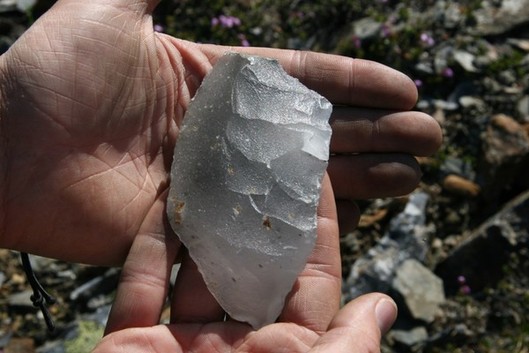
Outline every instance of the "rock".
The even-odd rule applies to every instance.
[[[507,38],[507,42],[510,44],[524,51],[529,52],[529,39]]]
[[[8,299],[8,303],[9,307],[21,309],[26,310],[36,310],[31,300],[31,296],[33,295],[33,291],[31,290],[27,290],[20,292],[10,295]]]
[[[404,211],[391,220],[389,229],[377,245],[369,250],[367,254],[356,260],[351,269],[349,277],[345,280],[343,288],[344,300],[351,300],[363,294],[376,291],[385,292],[390,292],[397,268],[406,260],[413,259],[424,261],[428,248],[427,239],[431,236],[433,229],[425,224],[425,210],[428,199],[428,194],[421,192],[417,192],[411,195]]]
[[[17,0],[0,0],[0,13],[2,12],[6,12],[16,10],[16,8]]]
[[[480,109],[484,108],[486,104],[485,103],[482,99],[476,97],[468,96],[463,96],[459,98],[459,102],[462,108],[471,108],[475,107],[479,109]]]
[[[116,268],[111,268],[104,273],[104,275],[93,278],[88,281],[75,289],[70,293],[70,300],[75,301],[87,301],[101,294],[108,293],[112,292],[117,286],[119,279],[120,271]]]
[[[0,352],[5,348],[12,339],[13,337],[13,332],[11,331],[8,332],[0,331]]]
[[[529,22],[529,0],[502,0],[499,8],[492,6],[489,1],[483,1],[482,8],[474,12],[474,16],[477,22],[476,26],[472,31],[473,34],[478,35],[496,35],[505,33],[516,27]]]
[[[285,73],[276,61],[262,58],[228,54],[221,59],[205,79],[187,111],[175,149],[167,211],[171,225],[189,251],[204,278],[209,290],[232,318],[249,323],[256,328],[275,321],[283,307],[285,299],[299,273],[303,269],[315,243],[317,222],[316,211],[319,200],[321,181],[327,165],[331,131],[328,120],[333,107],[327,100]]]
[[[0,12],[14,11],[17,10],[23,12],[25,12],[29,10],[35,5],[37,0],[0,0]]]
[[[427,323],[431,323],[435,318],[440,309],[440,305],[445,301],[443,283],[441,279],[435,275],[418,261],[413,259],[405,260],[397,269],[392,285],[393,289],[397,292],[411,315],[414,319],[421,320]]]
[[[443,4],[442,8],[437,9],[443,16],[444,24],[445,28],[453,29],[464,23],[464,17],[462,11],[461,4],[448,2],[437,1],[435,2],[436,6]]]
[[[443,181],[443,188],[453,193],[463,196],[471,197],[475,197],[479,195],[480,191],[480,187],[474,182],[464,178],[457,175],[452,174],[445,177]]]
[[[382,24],[370,17],[368,17],[355,21],[353,24],[353,35],[357,38],[361,40],[365,40],[377,36],[381,30]]]
[[[529,95],[524,95],[519,101],[517,105],[517,109],[518,113],[521,117],[523,122],[528,123],[529,123]]]
[[[499,114],[492,117],[491,122],[483,136],[483,150],[484,158],[480,161],[479,170],[484,180],[481,184],[484,191],[483,196],[486,201],[485,210],[487,204],[494,204],[504,189],[508,186],[514,184],[517,179],[525,179],[521,173],[529,164],[529,138],[523,126],[511,117],[503,114]]]
[[[460,50],[456,50],[453,54],[454,59],[465,71],[470,72],[477,72],[479,71],[474,65],[475,56],[472,54],[468,52]]]
[[[31,10],[35,4],[36,4],[37,0],[18,0],[17,3],[17,9],[22,12],[25,12]]]
[[[447,157],[441,166],[441,171],[446,175],[454,174],[459,175],[467,179],[473,179],[477,176],[472,166],[471,163],[460,158],[452,157]]]
[[[518,247],[527,247],[529,243],[529,197],[529,190],[522,194],[504,206],[504,208],[474,231],[443,260],[436,266],[435,273],[443,279],[447,293],[453,294],[457,293],[460,287],[457,277],[464,276],[466,283],[472,291],[478,291],[489,285],[493,285],[503,276],[502,267],[508,260],[511,252]]]
[[[426,342],[428,338],[428,333],[425,327],[420,326],[407,330],[395,329],[390,331],[388,335],[388,339],[394,342],[394,344],[400,348],[399,352],[419,352],[421,348]]]
[[[5,274],[4,273],[0,271],[0,287],[2,286],[6,278]]]

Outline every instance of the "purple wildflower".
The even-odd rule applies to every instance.
[[[250,44],[245,35],[243,34],[239,34],[238,37],[241,43],[241,46],[245,47],[249,47],[250,45]]]
[[[452,68],[448,67],[447,67],[443,69],[441,73],[444,77],[450,78],[454,76],[454,72]]]
[[[423,81],[419,79],[415,79],[414,82],[417,88],[419,88],[423,86]]]
[[[391,29],[389,25],[385,24],[383,24],[381,28],[381,32],[380,32],[382,37],[385,38],[389,37],[391,34]]]
[[[162,32],[164,31],[164,27],[163,26],[159,24],[155,24],[154,27],[154,31],[157,32]]]
[[[435,41],[433,37],[427,33],[423,32],[420,37],[421,42],[426,46],[429,47],[433,46],[435,43]]]
[[[360,49],[362,46],[362,41],[359,37],[355,36],[353,36],[352,39],[353,44],[356,49]]]
[[[241,22],[240,18],[233,16],[224,15],[222,14],[221,16],[215,17],[211,19],[211,27],[215,27],[219,25],[224,28],[231,28],[242,25],[241,24]]]
[[[470,286],[466,285],[464,285],[460,287],[460,292],[463,294],[467,295],[471,294],[471,290]]]
[[[466,277],[462,275],[460,275],[457,277],[457,281],[459,285],[459,292],[465,295],[467,295],[471,294],[471,287],[467,284]]]

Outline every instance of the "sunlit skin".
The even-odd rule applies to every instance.
[[[74,262],[123,266],[123,275],[105,337],[95,351],[182,352],[272,352],[282,347],[294,352],[378,351],[380,336],[394,320],[394,310],[387,310],[386,320],[376,321],[376,303],[391,303],[389,298],[377,293],[362,297],[339,310],[340,284],[339,225],[343,233],[356,225],[359,216],[354,199],[403,195],[415,189],[421,174],[414,157],[432,154],[441,144],[440,126],[426,114],[411,111],[418,96],[413,81],[396,71],[373,62],[315,53],[261,48],[233,48],[195,44],[153,31],[151,13],[157,1],[121,0],[61,0],[41,18],[0,58],[0,246]],[[212,66],[228,49],[276,58],[288,72],[338,105],[333,114],[332,156],[323,186],[318,214],[318,242],[309,262],[297,281],[278,323],[257,331],[234,321],[222,322],[224,314],[207,289],[164,217],[172,152],[189,101]],[[172,295],[172,325],[157,325],[167,293],[171,264],[182,259],[182,270]]]

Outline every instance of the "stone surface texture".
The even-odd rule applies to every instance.
[[[175,149],[167,211],[171,225],[186,247],[202,274],[209,289],[230,317],[250,324],[255,328],[274,322],[283,308],[285,299],[298,275],[303,269],[315,243],[317,222],[316,213],[323,175],[327,165],[331,132],[328,120],[333,107],[327,100],[304,86],[296,79],[287,75],[277,62],[269,59],[227,53],[214,67],[210,74],[206,77],[189,107]]]

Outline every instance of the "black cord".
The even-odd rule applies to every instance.
[[[22,265],[28,279],[30,285],[33,291],[33,295],[31,296],[31,300],[34,306],[40,309],[42,313],[49,332],[52,333],[55,329],[55,325],[52,318],[50,313],[45,305],[53,305],[56,301],[56,299],[48,293],[44,289],[36,277],[34,273],[27,253],[21,253]]]

